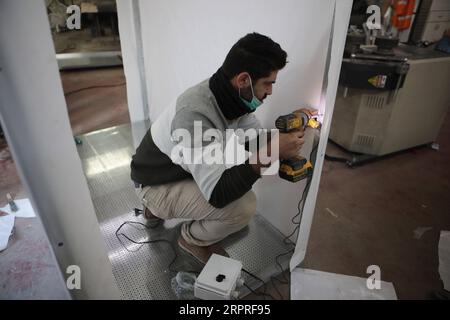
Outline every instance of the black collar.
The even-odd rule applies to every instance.
[[[209,82],[209,86],[214,95],[223,114],[228,120],[232,120],[240,117],[246,114],[255,111],[249,109],[241,100],[238,93],[222,70],[222,68],[218,68],[220,69],[210,78]]]

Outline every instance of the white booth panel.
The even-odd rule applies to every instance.
[[[330,120],[342,57],[342,48],[333,48],[335,56],[331,62],[330,69],[334,70],[328,86],[330,93],[326,100],[321,98],[332,21],[335,4],[335,0],[288,0],[272,1],[250,0],[244,2],[235,0],[225,1],[191,0],[145,1],[138,1],[143,55],[150,120],[154,121],[171,101],[189,87],[209,77],[220,67],[233,44],[247,33],[256,32],[267,35],[277,42],[287,51],[289,64],[279,73],[272,95],[255,113],[265,127],[273,129],[275,119],[280,115],[289,113],[301,107],[310,107],[317,108]],[[277,176],[267,176],[256,183],[254,187],[258,200],[258,212],[285,235],[289,234],[294,228],[290,220],[297,212],[297,205],[305,185],[305,181],[295,184],[282,180]],[[332,43],[344,44],[352,0],[337,1],[336,9],[339,15],[340,27],[334,30]],[[305,225],[308,237],[313,213],[323,159],[316,166],[315,172],[318,177],[312,181],[309,197],[313,196],[307,211],[310,216]],[[302,154],[308,156],[312,147],[313,133],[310,132]],[[319,149],[325,147],[328,134],[328,127],[321,135],[323,141]],[[122,13],[122,19],[133,20],[133,12],[126,15]],[[122,36],[122,46],[126,46],[125,40]]]
[[[280,73],[273,95],[261,108],[260,116],[263,124],[273,126],[275,115],[292,111],[295,106],[308,105],[317,105],[321,87],[326,50],[328,43],[331,12],[333,8],[331,0],[309,1],[288,0],[274,1],[251,0],[247,1],[218,1],[198,0],[192,1],[171,0],[167,1],[140,1],[143,46],[149,98],[150,119],[154,120],[173,99],[189,87],[209,77],[220,67],[233,44],[247,33],[254,32],[265,34],[277,42],[287,51],[289,64]]]

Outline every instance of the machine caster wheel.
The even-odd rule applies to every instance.
[[[430,146],[430,148],[434,150],[439,151],[439,147],[440,147],[439,143],[431,143]]]

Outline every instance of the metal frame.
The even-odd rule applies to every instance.
[[[102,52],[88,52],[66,53],[57,54],[56,56],[58,64],[60,70],[68,70],[75,69],[90,68],[120,66],[122,65],[122,59],[120,51],[106,51]]]

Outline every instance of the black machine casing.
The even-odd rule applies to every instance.
[[[382,61],[359,59],[349,58],[351,59],[343,59],[340,76],[339,84],[344,87],[362,89],[369,89],[381,91],[385,91],[396,90],[403,87],[405,76],[409,68],[408,64],[404,62],[390,61]]]

